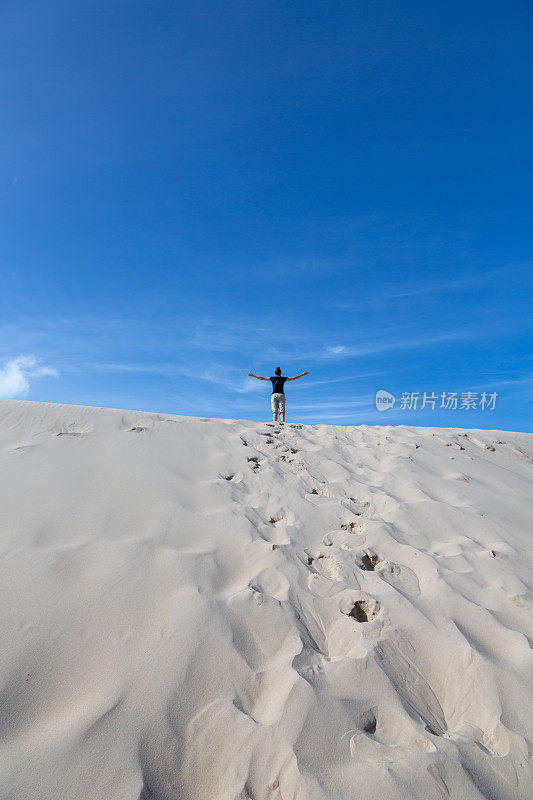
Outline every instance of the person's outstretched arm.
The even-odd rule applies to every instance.
[[[249,371],[248,376],[253,377],[260,380],[264,380],[267,381],[271,379],[268,377],[264,377],[255,375]]]
[[[309,374],[309,372],[305,371],[299,375],[293,377],[289,377],[285,380],[290,381],[295,380]]]

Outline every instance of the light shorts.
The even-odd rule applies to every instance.
[[[273,413],[277,413],[278,411],[281,413],[285,413],[285,395],[282,393],[273,393],[271,396],[271,408]]]

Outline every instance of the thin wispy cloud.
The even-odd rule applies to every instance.
[[[430,337],[421,336],[410,339],[396,339],[392,334],[388,339],[371,344],[359,346],[337,346],[333,347],[329,346],[322,351],[321,357],[325,359],[340,359],[352,357],[359,357],[391,351],[422,348],[432,344],[452,342],[468,338],[467,334],[463,331],[461,332],[453,332]]]
[[[382,376],[388,374],[386,371],[374,371],[370,372],[366,372],[354,374],[343,375],[336,377],[329,377],[323,380],[309,380],[308,378],[300,384],[302,385],[298,388],[312,388],[325,385],[326,386],[336,383],[362,379],[363,378]]]
[[[494,278],[500,276],[506,272],[508,268],[503,266],[464,276],[452,280],[426,285],[417,286],[398,292],[389,292],[385,293],[384,297],[390,299],[406,299],[412,297],[416,297],[449,291],[459,291],[474,286],[477,288],[489,282]]]
[[[503,394],[509,396],[516,396],[523,397],[524,400],[530,400],[533,395],[533,375],[529,375],[518,378],[496,381],[492,381],[485,384],[481,383],[471,388],[475,391],[485,391],[490,392],[498,389],[503,390]]]
[[[0,397],[5,398],[12,398],[20,396],[26,396],[30,389],[30,383],[33,379],[48,376],[59,376],[56,370],[46,366],[42,366],[34,355],[27,355],[25,356],[19,356],[4,363],[4,366],[0,370]]]
[[[269,326],[260,322],[256,317],[242,317],[237,320],[231,319],[226,316],[219,315],[216,319],[204,319],[197,324],[191,335],[190,344],[194,347],[211,351],[229,352],[243,351],[247,353],[256,348],[261,349],[271,336],[271,330]]]
[[[246,377],[242,379],[231,376],[235,373],[229,373],[227,369],[222,373],[217,373],[213,371],[204,371],[198,375],[199,378],[210,383],[215,384],[233,392],[236,392],[240,394],[253,392],[257,390],[258,386],[257,380],[252,378]]]
[[[258,388],[257,380],[244,376],[233,367],[222,364],[211,364],[201,371],[192,364],[174,363],[146,364],[137,364],[114,362],[84,362],[81,367],[98,371],[124,373],[157,375],[168,377],[178,377],[204,381],[241,394],[252,392]]]
[[[175,365],[165,364],[137,364],[114,362],[103,362],[88,361],[80,362],[77,366],[81,369],[88,369],[97,371],[108,372],[142,373],[162,375],[166,375],[176,370]]]

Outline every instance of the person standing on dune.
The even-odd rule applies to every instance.
[[[285,421],[285,402],[284,385],[286,381],[292,381],[309,374],[307,371],[293,377],[281,377],[281,367],[276,367],[274,376],[270,377],[264,377],[255,375],[249,371],[248,376],[253,377],[257,379],[266,381],[270,380],[272,383],[271,406],[273,414],[273,420],[277,422],[279,410],[281,423]]]

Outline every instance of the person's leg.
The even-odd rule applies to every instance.
[[[280,418],[281,422],[285,423],[285,397],[283,394],[279,399],[279,404]]]
[[[278,399],[276,395],[272,393],[271,398],[271,407],[273,414],[273,421],[275,422],[277,421],[278,411]]]

